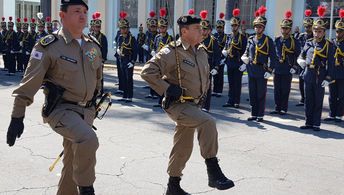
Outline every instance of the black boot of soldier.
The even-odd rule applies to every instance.
[[[208,182],[209,187],[217,188],[219,190],[224,190],[234,187],[234,182],[226,177],[223,173],[220,167],[219,168],[218,160],[215,156],[214,158],[206,159],[205,164],[206,162],[209,184]]]
[[[166,195],[190,195],[190,194],[184,191],[180,186],[180,182],[181,178],[179,177],[169,177],[168,187],[167,188]]]
[[[78,186],[79,190],[79,194],[82,195],[95,195],[93,186],[88,186],[86,187],[82,186]]]

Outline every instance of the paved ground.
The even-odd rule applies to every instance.
[[[193,194],[205,194],[209,195],[226,194],[238,194],[242,195],[253,194],[310,194],[314,195],[333,194],[339,195],[344,193],[344,128],[344,124],[324,123],[320,133],[297,128],[304,123],[303,108],[294,107],[300,97],[295,83],[291,93],[289,115],[282,117],[267,115],[264,123],[249,122],[245,120],[249,115],[248,95],[247,85],[243,86],[243,91],[241,109],[224,108],[220,106],[227,101],[225,96],[213,99],[211,114],[217,120],[219,135],[219,152],[220,164],[226,175],[235,181],[236,186],[232,189],[225,191],[218,191],[207,187],[206,167],[200,156],[199,148],[196,140],[193,154],[184,171],[182,185],[185,190]],[[113,105],[108,114],[102,121],[97,120],[95,124],[99,138],[100,146],[97,155],[98,161],[96,169],[97,175],[95,186],[97,195],[148,195],[163,194],[166,189],[167,178],[166,169],[173,136],[173,123],[163,112],[160,108],[153,108],[154,101],[143,98],[149,91],[142,87],[146,84],[135,74],[135,89],[134,102],[130,104],[120,103],[115,100],[120,98],[114,95]],[[1,157],[0,166],[1,177],[0,182],[0,194],[12,195],[34,195],[55,194],[61,170],[61,161],[53,172],[49,172],[48,168],[62,149],[62,139],[46,125],[42,123],[40,112],[43,99],[42,90],[37,93],[34,104],[27,108],[25,120],[25,131],[14,147],[10,148],[5,144],[6,131],[9,123],[13,99],[9,96],[18,83],[21,76],[7,77],[4,72],[0,72],[0,93],[1,97],[0,130],[0,153]],[[106,88],[115,92],[114,84],[117,80],[114,70],[106,70]],[[269,85],[266,114],[273,109],[272,89]],[[328,101],[326,95],[323,118],[328,115]]]

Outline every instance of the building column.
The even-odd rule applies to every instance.
[[[265,16],[267,19],[267,25],[265,31],[271,38],[273,38],[280,35],[280,23],[283,18],[284,20],[285,12],[288,10],[292,10],[292,1],[288,0],[267,0],[266,3],[267,11]]]
[[[138,0],[138,22],[137,26],[139,27],[141,23],[144,29],[143,32],[147,31],[146,20],[149,16],[149,10],[148,12],[149,8],[149,0]]]
[[[53,20],[57,19],[55,20],[60,20],[59,16],[60,4],[61,1],[57,0],[51,0],[51,19]]]
[[[299,1],[301,0],[293,0],[292,2],[292,6],[293,18],[292,16],[293,22],[293,31],[297,25],[300,29],[301,32],[303,28],[304,11],[305,9],[305,0]]]
[[[45,1],[41,1],[40,4],[41,8],[41,12],[43,13],[44,18],[48,16],[52,17],[51,16],[51,0],[43,0]]]
[[[16,8],[15,5],[15,1],[13,0],[2,0],[2,5],[3,9],[2,11],[1,18],[3,15],[6,19],[6,22],[8,22],[9,15],[10,16],[14,17],[13,18],[12,22],[13,21],[14,23],[16,19],[15,12]]]

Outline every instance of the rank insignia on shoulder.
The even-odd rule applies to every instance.
[[[40,44],[44,47],[45,47],[58,40],[54,35],[50,34],[51,35],[48,35],[44,37],[40,40]]]

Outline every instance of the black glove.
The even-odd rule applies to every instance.
[[[24,125],[23,121],[24,117],[18,118],[14,118],[12,117],[7,133],[7,143],[9,146],[13,146],[15,143],[16,138],[20,138],[21,134],[22,134],[24,129]]]
[[[165,96],[170,98],[172,102],[173,101],[179,100],[179,99],[182,94],[182,88],[180,86],[171,84],[167,89],[165,93]]]

